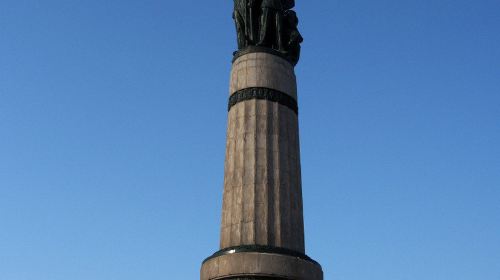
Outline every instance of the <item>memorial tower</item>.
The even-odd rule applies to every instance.
[[[294,0],[235,0],[233,17],[236,25],[238,49],[234,54],[230,80],[229,105],[224,181],[220,250],[204,261],[201,270],[201,280],[231,279],[238,280],[263,279],[323,280],[323,273],[320,265],[305,254],[298,118],[297,86],[294,68],[300,58],[300,44],[303,39],[297,28],[298,19],[293,9],[295,5]]]

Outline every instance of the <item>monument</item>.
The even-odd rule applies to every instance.
[[[322,267],[305,253],[298,119],[297,87],[294,69],[300,58],[300,45],[303,40],[297,28],[299,19],[293,9],[295,5],[295,0],[234,0],[233,17],[236,25],[238,49],[234,54],[231,73],[224,181],[220,250],[204,261],[201,270],[201,280],[231,279],[236,280],[263,279],[323,280]]]

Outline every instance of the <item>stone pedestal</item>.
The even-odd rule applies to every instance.
[[[297,89],[293,65],[287,60],[275,54],[264,52],[250,52],[237,57],[233,63],[231,74],[223,201],[220,250],[204,262],[201,271],[201,280],[230,279],[272,279],[323,280],[323,274],[320,265],[305,254],[298,120]]]

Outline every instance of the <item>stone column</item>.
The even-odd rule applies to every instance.
[[[300,185],[300,170],[295,75],[289,62],[279,57],[265,53],[252,53],[239,57],[233,64],[230,92],[230,109],[229,113],[226,152],[223,211],[221,237],[221,248],[225,248],[243,245],[260,245],[287,248],[304,253],[304,245],[301,190]]]
[[[233,63],[231,74],[223,201],[220,250],[205,261],[202,268],[201,280],[226,279],[264,279],[299,279],[310,280],[323,279],[320,265],[305,255],[298,121],[297,90],[294,66],[286,58],[267,52],[251,52],[237,57]]]

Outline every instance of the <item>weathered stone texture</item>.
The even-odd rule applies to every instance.
[[[224,187],[223,214],[221,236],[221,248],[255,244],[286,248],[304,253],[304,244],[299,146],[298,125],[297,115],[290,109],[277,103],[261,100],[250,100],[235,105],[229,113]]]
[[[234,62],[231,72],[230,95],[238,91],[246,88],[259,87],[269,88],[286,93],[296,99],[297,99],[297,88],[296,79],[293,66],[286,60],[280,57],[266,53],[251,53],[240,57]]]
[[[248,99],[239,100],[230,107],[228,119],[220,248],[235,251],[222,255],[215,255],[204,262],[201,272],[201,280],[241,279],[281,279],[304,280],[323,280],[323,274],[320,266],[305,255],[303,211],[302,198],[299,134],[297,110],[279,101],[271,99]],[[240,91],[251,88],[263,88],[275,90],[297,101],[297,88],[293,65],[285,59],[268,53],[250,53],[237,58],[233,64],[230,86],[230,96]],[[230,249],[247,245],[259,245],[276,249],[287,249],[284,251],[259,252],[257,251],[238,252]],[[293,253],[303,254],[305,258],[298,257]]]
[[[265,245],[286,248],[304,253],[304,234],[298,126],[298,116],[290,109],[277,103],[264,100],[248,100],[237,104],[229,110],[226,151],[222,224],[221,229],[221,249],[241,245]],[[233,64],[230,93],[250,87],[261,87],[275,89],[290,95],[296,99],[296,83],[294,70],[290,63],[282,58],[266,53],[252,53],[238,58]]]
[[[283,255],[273,254],[247,253],[239,253],[237,254],[225,255],[210,260],[204,264],[201,270],[201,280],[229,279],[282,279],[305,280],[323,280],[323,272],[319,265],[301,259]]]

